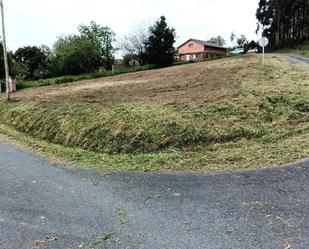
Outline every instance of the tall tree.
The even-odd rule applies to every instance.
[[[26,68],[26,74],[23,76],[27,79],[36,79],[40,78],[45,74],[47,57],[43,51],[39,48],[35,46],[27,46],[25,47],[19,48],[15,53],[14,55],[16,62],[25,66]]]
[[[114,54],[115,50],[113,46],[113,42],[115,41],[115,34],[109,27],[105,27],[97,24],[96,22],[92,21],[89,26],[81,24],[78,28],[78,29],[82,37],[86,38],[89,42],[91,42],[98,51],[101,57],[102,63],[103,66],[107,69],[111,69],[114,61]]]
[[[168,27],[165,16],[161,16],[159,20],[150,28],[150,35],[148,39],[145,43],[146,49],[146,59],[148,63],[153,64],[157,67],[164,67],[172,65],[174,61],[175,51],[174,45],[176,36],[175,28]]]
[[[237,42],[238,46],[243,47],[248,41],[246,36],[242,34],[237,40]]]
[[[276,48],[284,46],[291,45],[295,44],[304,40],[309,39],[309,0],[260,0],[258,10],[257,8],[256,16],[259,22],[257,28],[257,32],[263,27],[263,35],[267,36],[270,40],[272,48]]]
[[[93,43],[83,36],[73,35],[68,36],[59,38],[58,40],[54,45],[54,51],[55,55],[51,59],[51,64],[54,71],[53,74],[57,75],[74,74],[78,74],[95,71],[101,66],[101,55],[97,48]]]
[[[126,58],[132,60],[136,62],[140,65],[144,65],[145,63],[145,58],[146,46],[145,44],[149,38],[150,34],[149,33],[149,29],[144,26],[139,26],[132,32],[124,37],[119,43],[119,47],[120,49],[124,54]]]
[[[220,36],[214,37],[208,40],[208,42],[221,46],[224,46],[226,43],[225,39],[219,35]]]

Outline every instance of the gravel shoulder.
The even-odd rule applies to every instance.
[[[245,249],[261,248],[276,249],[284,249],[288,244],[297,249],[309,248],[309,159],[291,165],[269,169],[212,174],[111,172],[57,167],[2,140],[0,148],[0,248],[12,249],[17,248],[120,248],[141,248],[154,249],[161,248],[178,249],[199,248],[228,249],[232,248]]]

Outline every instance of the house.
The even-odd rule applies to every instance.
[[[227,53],[227,49],[223,47],[216,44],[210,43],[205,41],[194,39],[190,39],[184,43],[177,48],[178,49],[179,61],[180,61],[203,60],[212,58],[213,57],[225,55]]]

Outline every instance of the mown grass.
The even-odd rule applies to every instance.
[[[77,75],[68,75],[64,76],[45,79],[35,80],[31,81],[19,80],[17,82],[17,86],[16,86],[18,90],[29,88],[35,88],[39,87],[66,83],[79,81],[99,78],[128,73],[130,73],[148,70],[155,68],[151,65],[144,65],[146,66],[126,67],[118,67],[114,69],[114,71],[108,70],[110,71],[104,71],[94,72]],[[5,89],[5,82],[2,80],[0,83],[2,87],[2,91],[6,90]]]
[[[205,145],[235,141],[242,139],[278,139],[287,137],[306,130],[309,119],[309,100],[305,96],[293,94],[279,94],[274,96],[257,96],[251,98],[250,109],[245,108],[241,105],[231,104],[235,99],[216,102],[204,107],[195,108],[174,106],[124,105],[103,108],[99,105],[92,105],[91,108],[81,104],[63,105],[44,105],[38,106],[33,103],[23,102],[6,104],[6,112],[0,112],[3,120],[7,125],[11,125],[18,130],[36,137],[58,144],[111,154],[124,153],[144,153],[161,151],[170,147],[181,149],[188,146]],[[248,97],[246,93],[238,93],[237,100],[242,99],[242,103]]]
[[[33,99],[24,99],[8,103],[3,100],[0,104],[1,126],[0,131],[14,137],[33,148],[39,148],[42,153],[65,161],[70,161],[80,165],[112,169],[131,170],[172,170],[195,171],[228,170],[239,168],[261,167],[268,165],[286,163],[309,155],[309,78],[307,66],[291,65],[276,58],[269,57],[267,69],[262,66],[256,66],[257,58],[248,63],[248,76],[226,96],[200,104],[188,104],[173,102],[154,103],[150,101],[102,104],[96,102],[89,104],[76,99],[61,103],[54,101],[38,102]],[[231,63],[230,67],[239,67]],[[261,79],[255,76],[261,74]]]
[[[34,88],[59,84],[74,82],[78,81],[94,79],[111,76],[137,72],[150,70],[156,67],[153,65],[146,65],[142,66],[138,66],[126,67],[123,66],[115,68],[114,71],[108,70],[110,71],[103,71],[86,73],[78,75],[67,75],[63,76],[44,79],[34,80],[18,80],[16,86],[17,90],[20,90],[30,88]],[[196,63],[204,61],[204,60],[197,61],[179,62],[174,62],[174,66],[189,64]],[[4,80],[0,80],[0,83],[2,92],[5,91],[6,86]],[[221,59],[224,57],[215,57],[209,60],[209,61]]]

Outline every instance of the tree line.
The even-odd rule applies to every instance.
[[[114,40],[116,35],[111,28],[100,25],[93,21],[88,25],[82,24],[78,26],[78,33],[64,36],[58,38],[51,48],[47,46],[43,45],[39,47],[35,46],[28,46],[22,47],[13,52],[8,52],[10,75],[22,80],[33,80],[57,77],[68,75],[76,75],[104,70],[111,70],[113,66],[116,62],[115,57],[116,52],[121,51],[123,55],[122,63],[125,67],[151,65],[157,68],[171,66],[175,62],[176,54],[176,50],[174,46],[176,39],[176,30],[168,25],[165,17],[161,16],[154,24],[149,26],[141,25],[118,41]],[[250,44],[245,35],[241,35],[238,39],[233,32],[231,36],[232,44],[235,40],[238,47],[245,47],[247,50],[256,46],[253,40]],[[225,46],[226,42],[222,36],[216,36],[207,41],[221,46]],[[0,77],[4,78],[4,69],[2,44],[0,42]]]
[[[270,41],[271,47],[273,49],[294,45],[303,41],[309,39],[309,0],[260,0],[256,15],[259,22],[258,25],[257,32],[261,29],[263,29],[263,35],[268,37]]]
[[[115,54],[118,49],[122,50],[125,58],[128,65],[133,64],[132,59],[137,61],[139,65],[151,64],[158,68],[173,65],[175,53],[174,45],[176,37],[176,32],[174,28],[169,27],[164,16],[161,16],[153,25],[144,30],[139,33],[131,34],[121,41],[116,44],[115,37],[115,33],[111,28],[100,25],[93,21],[88,25],[81,24],[78,28],[78,34],[75,34],[59,37],[52,47],[44,46],[39,47],[35,46],[30,46],[22,47],[13,52],[8,52],[10,75],[20,79],[31,80],[48,78],[66,75],[75,75],[102,70],[111,70],[115,60]],[[4,78],[3,51],[1,42],[0,45],[0,77]]]

